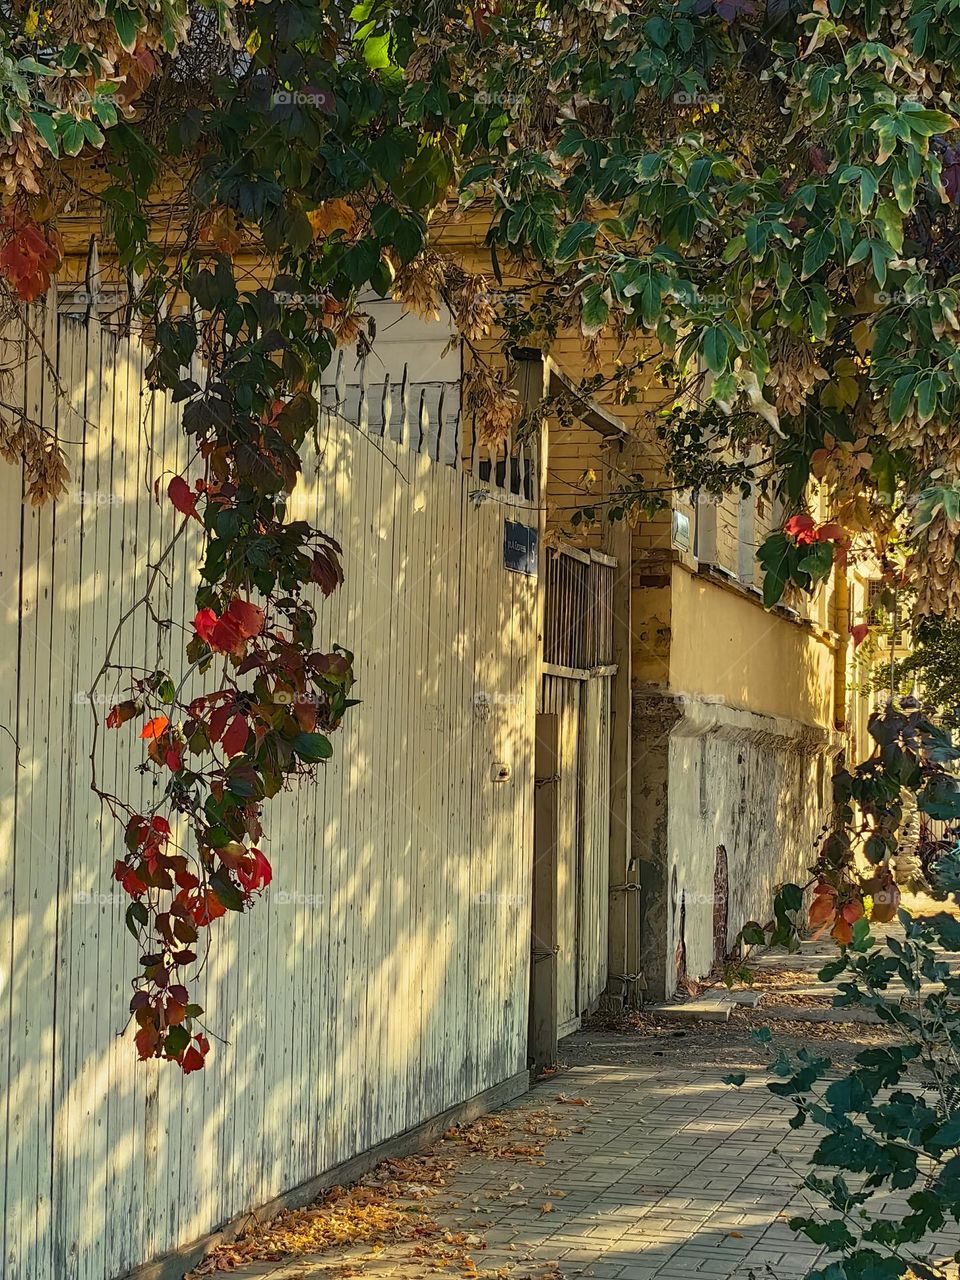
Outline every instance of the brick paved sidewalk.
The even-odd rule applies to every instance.
[[[752,1072],[741,1090],[722,1084],[723,1063],[712,1070],[604,1064],[578,1065],[542,1083],[508,1110],[521,1124],[525,1113],[552,1109],[557,1124],[583,1130],[548,1143],[544,1159],[533,1163],[471,1154],[461,1157],[442,1197],[421,1207],[452,1233],[467,1233],[468,1249],[481,1275],[521,1277],[593,1277],[597,1280],[681,1280],[692,1275],[717,1280],[799,1280],[812,1268],[819,1250],[790,1231],[784,1218],[806,1206],[796,1190],[816,1134],[790,1131],[786,1121],[794,1109],[766,1091],[762,1071]],[[296,1280],[354,1274],[373,1280],[437,1274],[428,1260],[413,1260],[409,1243],[387,1246],[378,1253],[362,1248],[336,1250],[295,1261],[253,1264],[230,1273],[235,1277]],[[587,1107],[557,1104],[560,1095],[585,1097]],[[564,1043],[575,1050],[579,1036]],[[445,1273],[464,1275],[458,1265]],[[452,1144],[440,1143],[444,1155]]]
[[[820,1250],[788,1227],[787,1219],[812,1207],[801,1187],[821,1131],[809,1125],[792,1131],[787,1123],[795,1108],[767,1091],[762,1052],[750,1033],[771,1015],[775,1041],[787,1048],[810,1042],[839,1064],[868,1043],[883,1043],[887,1032],[876,1027],[777,1023],[777,1009],[740,1010],[730,1023],[686,1025],[650,1017],[625,1033],[584,1031],[563,1041],[560,1053],[571,1065],[498,1114],[513,1127],[528,1158],[474,1153],[463,1141],[441,1141],[433,1150],[447,1183],[425,1198],[395,1199],[395,1206],[425,1215],[449,1235],[445,1266],[443,1234],[419,1249],[410,1242],[333,1249],[316,1255],[246,1265],[228,1273],[238,1280],[334,1280],[351,1275],[368,1280],[410,1280],[439,1274],[485,1280],[685,1280],[801,1280],[816,1266]],[[806,943],[800,955],[763,958],[758,966],[771,987],[770,1001],[818,990],[825,1004],[829,994],[814,984],[822,947]],[[530,1133],[565,1131],[565,1136],[548,1141],[539,1158]],[[960,1233],[954,1228],[942,1234],[944,1256],[960,1248]],[[724,1075],[744,1070],[746,1082],[739,1090],[723,1083]],[[588,1105],[569,1105],[581,1096]]]

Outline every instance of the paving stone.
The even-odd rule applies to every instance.
[[[763,1075],[755,1073],[756,1086],[735,1092],[718,1081],[723,1063],[707,1062],[702,1069],[595,1063],[544,1081],[524,1101],[505,1110],[522,1121],[529,1111],[551,1107],[559,1091],[589,1098],[589,1108],[557,1108],[558,1112],[586,1111],[586,1115],[559,1115],[558,1124],[583,1125],[583,1132],[548,1144],[541,1163],[506,1162],[472,1154],[456,1160],[441,1198],[423,1205],[452,1235],[463,1231],[479,1236],[487,1247],[468,1248],[480,1270],[504,1267],[509,1278],[541,1274],[554,1264],[566,1280],[689,1280],[746,1280],[752,1270],[758,1280],[797,1280],[813,1269],[820,1250],[792,1233],[780,1214],[806,1209],[797,1192],[814,1141],[800,1141],[786,1124],[793,1109],[763,1089]],[[307,1259],[242,1267],[232,1273],[233,1280],[322,1280],[357,1251],[335,1250]],[[378,1253],[363,1251],[363,1280],[415,1280],[428,1274],[430,1262],[412,1257],[410,1245],[388,1244]],[[523,1191],[509,1192],[512,1183],[522,1183]]]

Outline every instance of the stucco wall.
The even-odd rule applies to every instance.
[[[648,1000],[672,995],[682,971],[691,979],[707,975],[715,964],[714,919],[717,854],[721,846],[727,859],[726,949],[749,919],[768,920],[777,885],[800,878],[815,857],[818,832],[826,817],[832,755],[839,745],[835,734],[791,719],[741,711],[716,700],[638,690],[635,696],[635,853],[640,858],[643,964]]]
[[[719,697],[730,706],[770,715],[778,715],[827,728],[832,726],[833,644],[820,632],[762,608],[759,598],[753,599],[734,587],[730,589],[675,564],[671,576],[669,687],[675,691]]]

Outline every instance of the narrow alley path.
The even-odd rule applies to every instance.
[[[241,1279],[314,1280],[353,1276],[374,1280],[442,1274],[500,1280],[676,1280],[693,1275],[718,1280],[801,1280],[816,1264],[818,1248],[789,1229],[787,1218],[810,1207],[801,1185],[819,1134],[808,1126],[794,1132],[787,1124],[794,1108],[765,1089],[764,1051],[752,1035],[757,1026],[770,1024],[777,1048],[811,1043],[840,1064],[868,1043],[883,1043],[888,1032],[877,1026],[787,1020],[829,1005],[809,987],[818,956],[766,964],[762,983],[769,988],[770,1010],[738,1008],[728,1023],[681,1024],[666,1018],[636,1016],[615,1028],[596,1026],[569,1037],[560,1048],[566,1067],[497,1115],[451,1132],[424,1155],[383,1165],[354,1189],[331,1194],[322,1206],[288,1215],[266,1232],[223,1249],[195,1274],[212,1274],[218,1265]],[[747,1080],[739,1090],[723,1083],[724,1075],[744,1070]]]

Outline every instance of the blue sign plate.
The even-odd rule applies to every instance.
[[[536,576],[538,569],[538,529],[508,520],[505,524],[504,539],[504,565],[507,570]]]

